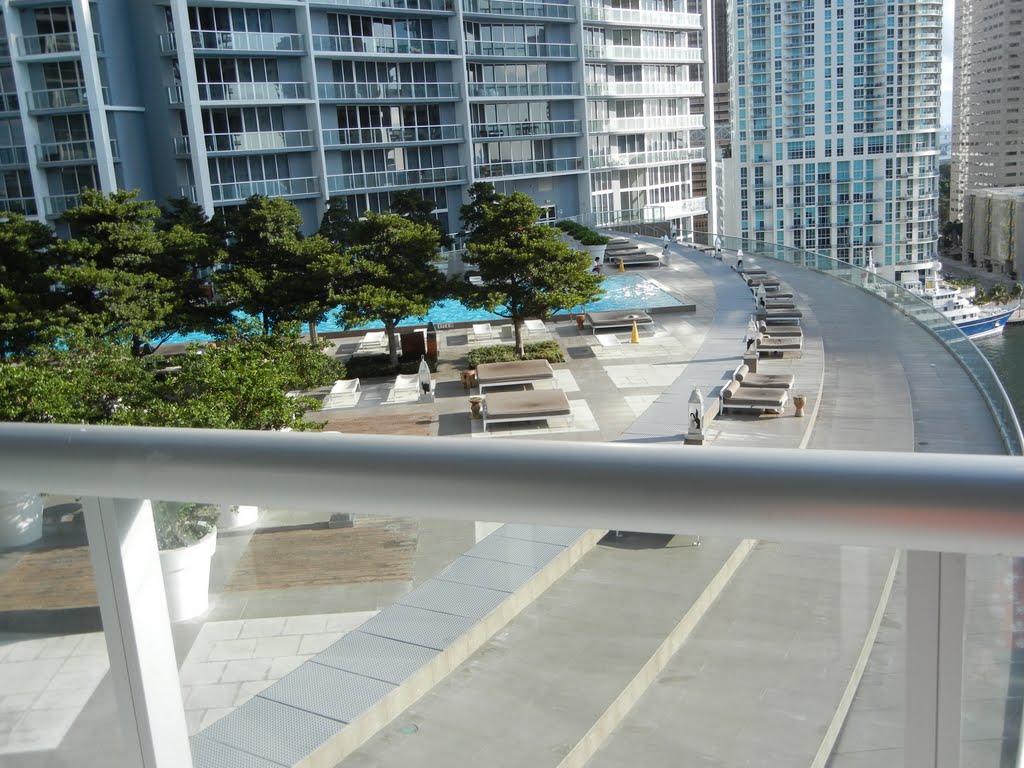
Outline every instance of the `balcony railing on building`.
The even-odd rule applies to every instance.
[[[24,166],[28,164],[28,157],[27,146],[20,146],[0,147],[0,167]]]
[[[270,197],[308,197],[320,194],[320,186],[318,177],[301,177],[297,178],[257,180],[210,184],[213,202],[223,202],[242,201],[253,195],[262,195]]]
[[[589,121],[589,131],[601,133],[631,131],[677,130],[700,129],[704,127],[703,115],[691,115],[656,116],[621,118],[612,118]]]
[[[448,125],[420,126],[406,126],[367,128],[325,129],[322,134],[324,147],[330,147],[360,145],[447,142],[462,141],[464,137],[463,126],[456,124]]]
[[[454,184],[465,183],[466,175],[464,166],[450,166],[446,167],[337,174],[328,176],[328,193],[335,193],[369,189],[387,189],[399,186],[422,186],[436,184]]]
[[[444,12],[450,12],[455,9],[453,0],[309,0],[309,5],[326,7],[337,6],[352,6],[415,11]]]
[[[676,47],[663,46],[659,47],[630,46],[626,45],[586,45],[584,51],[587,59],[611,60],[620,61],[661,61],[672,62],[701,63],[703,59],[701,48],[680,46]]]
[[[37,207],[35,197],[0,197],[0,211],[8,213],[16,213],[25,216],[37,216]]]
[[[592,169],[597,169],[669,163],[682,162],[702,161],[705,157],[705,150],[701,147],[689,147],[645,152],[604,154],[591,156],[590,163]]]
[[[452,41],[445,39],[378,37],[347,36],[318,34],[313,36],[313,49],[317,54],[329,53],[346,54],[405,55],[454,56],[456,52],[455,45]]]
[[[500,83],[488,82],[486,83],[470,83],[468,87],[469,96],[473,98],[521,98],[538,97],[542,98],[565,97],[576,97],[581,95],[580,85],[576,82],[515,83]]]
[[[320,82],[318,86],[318,95],[321,100],[330,101],[365,100],[455,100],[459,98],[459,86],[453,82],[413,83],[328,83]]]
[[[19,103],[19,96],[15,93],[0,93],[0,112],[5,113],[14,113],[19,112],[20,108]]]
[[[463,11],[468,14],[481,14],[528,18],[563,20],[570,21],[576,18],[575,4],[538,2],[529,0],[463,0]]]
[[[204,145],[207,153],[255,152],[266,151],[311,150],[314,146],[312,131],[298,129],[294,130],[241,133],[217,133],[204,135]],[[174,138],[175,152],[180,155],[190,154],[191,144],[188,136],[179,136]]]
[[[701,29],[701,14],[605,7],[604,5],[586,3],[582,7],[582,16],[585,21],[601,21],[624,25],[651,26],[661,28],[676,28]]]
[[[303,36],[295,33],[243,32],[192,30],[190,34],[191,44],[194,50],[201,52],[207,51],[230,52],[255,52],[289,54],[304,52]],[[177,38],[173,32],[160,35],[161,52],[172,53],[177,51]]]
[[[45,111],[84,110],[89,108],[89,101],[87,89],[83,87],[36,90],[29,92],[29,111]],[[102,88],[101,97],[105,103],[109,101],[107,88]]]
[[[239,82],[235,83],[198,83],[199,101],[246,101],[251,102],[309,100],[309,85],[304,82]],[[168,97],[171,104],[183,104],[183,92],[181,86],[169,86]]]
[[[665,82],[638,81],[620,82],[586,82],[586,92],[588,96],[617,96],[640,97],[647,95],[654,96],[667,96],[690,97],[703,95],[704,85],[698,81],[690,81],[681,80]]]
[[[548,59],[575,59],[577,55],[577,45],[566,43],[495,42],[491,41],[466,41],[466,56],[475,57]]]
[[[473,138],[484,139],[517,138],[528,136],[564,136],[579,135],[581,131],[581,120],[557,120],[554,121],[473,124],[472,129]]]
[[[67,195],[60,195],[48,196],[44,198],[44,206],[47,217],[56,218],[63,214],[67,210],[77,207],[81,204],[81,196],[78,194],[69,194]]]
[[[95,140],[78,140],[75,141],[42,143],[36,146],[36,154],[37,162],[41,165],[59,165],[86,162],[94,162],[97,157],[97,150]],[[111,151],[113,159],[119,159],[119,149],[116,141],[110,141]]]
[[[475,175],[479,178],[486,178],[575,172],[583,169],[583,158],[576,157],[572,158],[560,158],[520,161],[504,161],[475,164],[474,169]]]
[[[80,46],[77,32],[66,32],[64,33],[52,33],[36,35],[25,35],[18,38],[17,42],[19,54],[26,57],[43,56],[49,56],[80,53]],[[96,53],[104,53],[101,37],[95,33],[93,37]]]

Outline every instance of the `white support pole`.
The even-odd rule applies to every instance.
[[[965,605],[966,601],[966,560],[963,554],[910,551],[907,555],[906,690],[905,767],[910,768],[957,768],[960,764]]]
[[[148,500],[88,498],[82,501],[101,614],[122,728],[131,763],[146,768],[192,768],[190,746],[150,504]]]

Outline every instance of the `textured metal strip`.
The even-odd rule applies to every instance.
[[[565,550],[564,546],[549,544],[499,536],[491,536],[484,539],[466,552],[464,556],[481,558],[531,567],[538,569],[545,565],[558,555],[562,554]]]
[[[499,604],[510,596],[506,592],[448,581],[431,579],[401,599],[400,604],[476,619],[480,619],[492,612]]]
[[[436,650],[409,643],[365,633],[357,630],[349,633],[313,658],[317,663],[395,684],[400,684],[436,656]]]
[[[360,627],[360,631],[439,650],[445,649],[477,622],[473,619],[413,607],[400,604],[395,604],[366,622]]]
[[[513,593],[537,572],[535,568],[472,557],[461,556],[434,577],[438,579],[483,587]]]

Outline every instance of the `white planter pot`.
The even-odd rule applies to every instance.
[[[19,492],[0,492],[0,548],[24,546],[40,539],[42,535],[42,513],[43,507],[42,498],[39,494]]]
[[[581,247],[590,254],[591,260],[597,263],[603,264],[604,262],[607,245],[593,245],[591,246],[583,246]]]
[[[241,506],[224,506],[218,518],[217,526],[218,530],[230,530],[256,524],[258,517],[259,509],[257,506],[239,505]]]
[[[209,581],[211,560],[216,547],[216,528],[200,540],[191,546],[159,552],[170,620],[174,622],[196,617],[207,610],[209,602]]]

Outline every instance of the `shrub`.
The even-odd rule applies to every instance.
[[[346,377],[365,379],[394,377],[397,373],[407,374],[418,373],[420,359],[400,360],[397,370],[391,366],[389,355],[385,353],[383,354],[353,357],[345,365]],[[436,370],[436,364],[428,362],[432,372]]]
[[[152,505],[158,546],[160,550],[176,549],[196,543],[213,530],[219,513],[219,507],[209,504],[154,501]]]
[[[476,368],[479,364],[499,362],[510,362],[520,359],[545,359],[552,363],[564,362],[565,358],[557,341],[551,340],[537,343],[525,344],[523,358],[516,357],[514,345],[496,345],[476,348],[468,353],[469,368]]]
[[[574,221],[568,220],[564,220],[556,222],[555,226],[568,234],[585,246],[605,245],[610,242],[610,238],[602,235]]]

